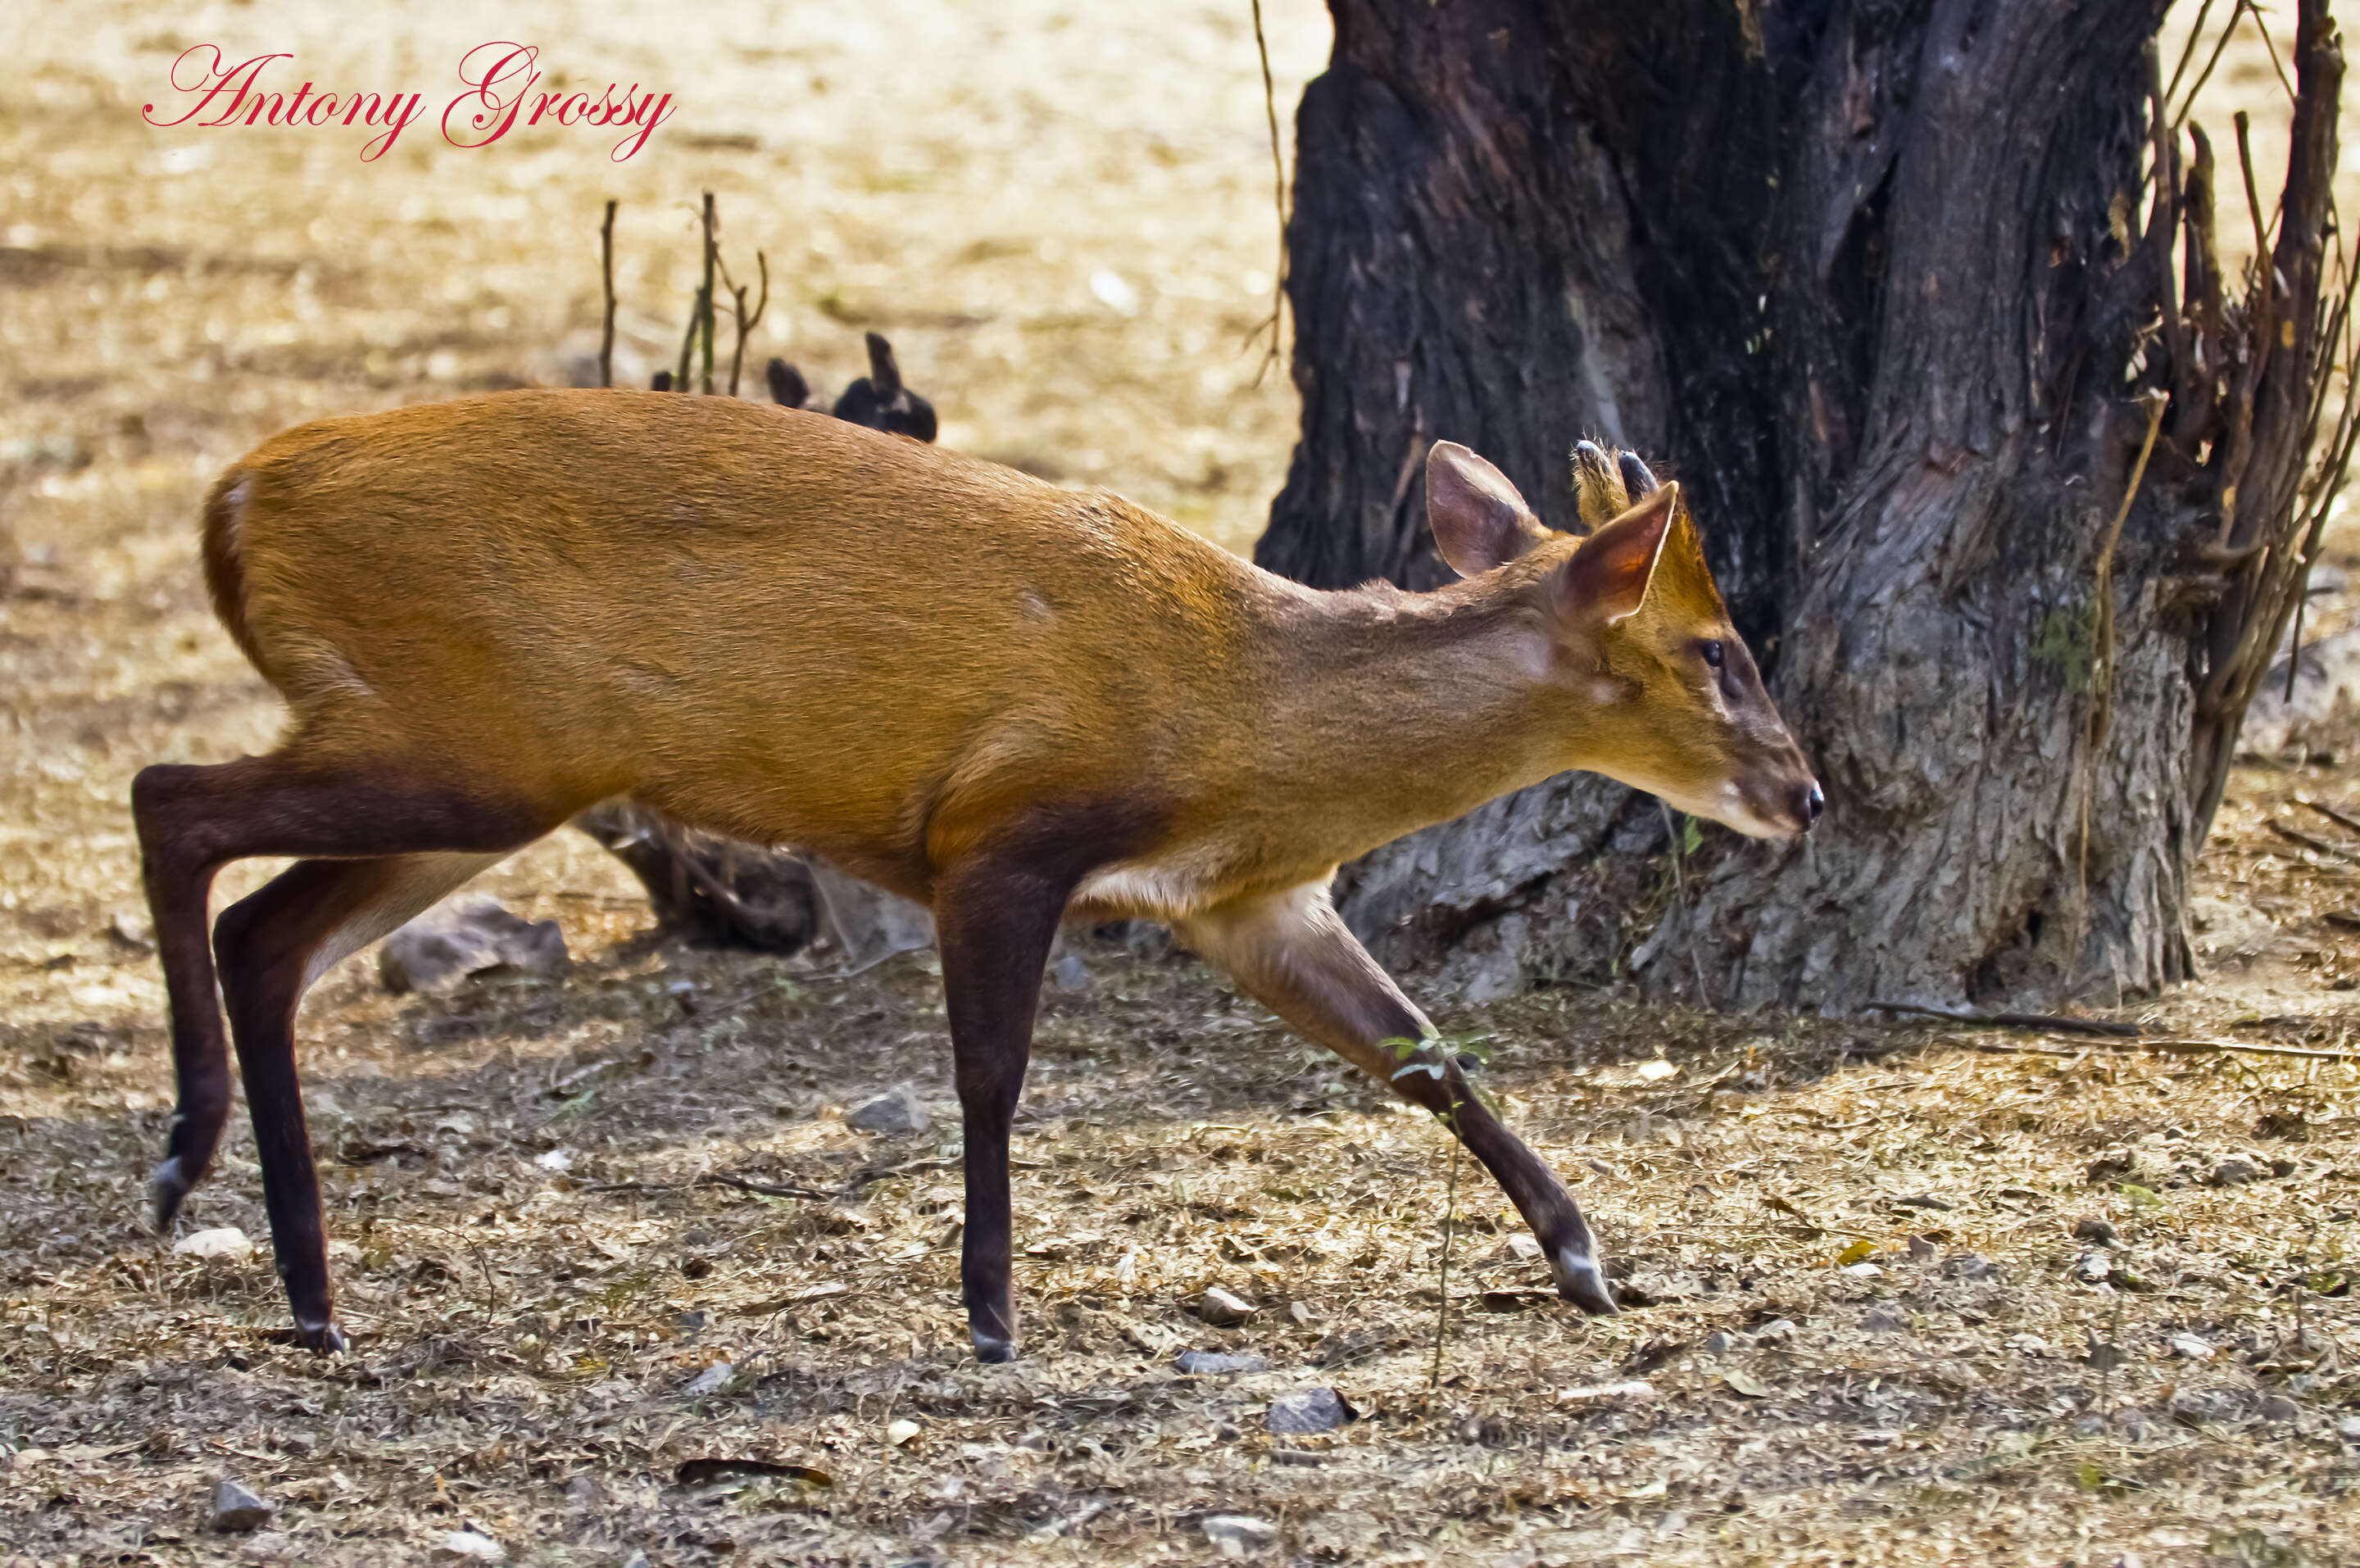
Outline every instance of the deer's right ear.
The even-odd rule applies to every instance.
[[[1642,605],[1678,509],[1679,487],[1677,482],[1665,484],[1593,534],[1558,573],[1558,604],[1568,614],[1612,623],[1629,617]]]
[[[1462,577],[1475,577],[1524,553],[1548,538],[1514,485],[1496,467],[1460,444],[1443,440],[1430,447],[1426,468],[1427,517],[1442,559]]]

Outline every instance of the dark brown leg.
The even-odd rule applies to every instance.
[[[1025,1074],[1044,965],[1073,879],[986,863],[957,867],[936,883],[935,918],[963,1121],[966,1214],[962,1258],[962,1292],[977,1356],[984,1362],[1006,1362],[1016,1356],[1016,1317],[1012,1295],[1012,1215],[1009,1160],[1011,1129]]]
[[[344,1339],[334,1324],[321,1192],[310,1146],[295,1060],[294,1022],[301,996],[312,982],[342,958],[392,931],[500,857],[493,855],[429,855],[360,860],[304,860],[224,912],[216,925],[214,942],[224,996],[253,1121],[276,1261],[303,1343],[315,1349],[342,1350]]]
[[[354,865],[298,866],[223,916],[220,953],[257,1138],[276,1248],[306,1341],[322,1349],[340,1341],[328,1316],[322,1228],[292,1061],[291,1021],[295,1000],[326,965],[389,930],[479,868],[535,838],[565,815],[447,784],[403,785],[393,764],[358,763],[344,770],[280,754],[213,767],[151,767],[135,779],[133,800],[170,1006],[179,1100],[166,1159],[154,1176],[158,1225],[167,1225],[212,1160],[229,1107],[228,1042],[214,999],[215,968],[204,925],[212,877],[227,861],[259,855],[349,858]],[[283,997],[285,1022],[271,1024]]]
[[[1240,986],[1302,1032],[1392,1086],[1406,1099],[1449,1119],[1462,1143],[1491,1173],[1530,1226],[1548,1258],[1561,1295],[1594,1315],[1616,1312],[1590,1228],[1558,1178],[1471,1093],[1454,1057],[1430,1045],[1401,1057],[1386,1040],[1426,1040],[1435,1030],[1354,938],[1332,908],[1324,887],[1303,887],[1280,895],[1227,905],[1180,922],[1180,935],[1190,947],[1230,974]]]

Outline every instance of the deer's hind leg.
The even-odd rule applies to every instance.
[[[1491,1172],[1524,1218],[1548,1258],[1560,1294],[1590,1314],[1610,1314],[1617,1311],[1589,1227],[1564,1183],[1471,1091],[1454,1055],[1430,1043],[1397,1055],[1390,1040],[1427,1041],[1434,1029],[1343,924],[1322,885],[1306,885],[1276,895],[1243,899],[1191,916],[1177,924],[1182,940],[1295,1029],[1389,1085],[1404,1097],[1448,1120],[1462,1143]]]
[[[254,1128],[277,1267],[289,1295],[300,1340],[313,1350],[342,1350],[344,1338],[334,1323],[322,1205],[296,1068],[294,1023],[302,993],[336,963],[391,931],[499,858],[498,854],[428,854],[369,859],[301,861],[224,912],[216,924],[214,944],[230,1024]]]
[[[316,1175],[311,1160],[293,1061],[292,1017],[303,989],[333,962],[390,931],[473,874],[553,827],[577,801],[538,802],[476,788],[380,758],[347,764],[283,753],[213,767],[151,767],[134,780],[134,804],[170,1003],[179,1101],[166,1159],[155,1175],[158,1225],[167,1224],[212,1160],[227,1114],[229,1035],[234,1032],[257,1133],[276,1253],[305,1343],[321,1349],[342,1344],[333,1323]],[[213,873],[231,860],[261,855],[305,857],[270,884],[224,913],[212,943],[206,942],[207,897]],[[216,960],[233,1029],[226,1033],[214,997]]]

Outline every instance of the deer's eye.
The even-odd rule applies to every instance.
[[[1724,646],[1720,640],[1706,640],[1700,646],[1700,654],[1707,666],[1717,672],[1724,667]]]

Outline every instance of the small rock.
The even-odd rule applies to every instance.
[[[2077,1221],[2071,1232],[2075,1239],[2098,1246],[2113,1247],[2118,1236],[2114,1228],[2107,1220],[2094,1216],[2085,1216]]]
[[[561,975],[571,966],[562,931],[556,920],[527,921],[485,896],[447,902],[415,919],[386,939],[379,952],[379,977],[386,989],[394,993],[449,990],[474,974],[504,968],[545,977]]]
[[[1061,958],[1054,968],[1054,983],[1060,990],[1067,992],[1079,992],[1087,989],[1089,983],[1089,973],[1087,967],[1078,955],[1069,952]]]
[[[1243,1515],[1212,1515],[1202,1520],[1201,1528],[1209,1541],[1225,1559],[1242,1560],[1249,1552],[1265,1550],[1275,1542],[1278,1529],[1273,1522]]]
[[[1189,1351],[1176,1356],[1175,1365],[1181,1373],[1195,1376],[1210,1376],[1261,1372],[1268,1369],[1269,1362],[1260,1355]]]
[[[1252,1305],[1240,1297],[1219,1287],[1207,1289],[1196,1304],[1196,1315],[1203,1321],[1215,1326],[1235,1326],[1247,1321],[1257,1311]]]
[[[1308,1326],[1314,1320],[1315,1314],[1306,1302],[1298,1300],[1291,1303],[1288,1308],[1288,1316],[1299,1325]]]
[[[1773,1345],[1789,1343],[1797,1337],[1799,1332],[1798,1325],[1790,1319],[1778,1318],[1754,1332],[1753,1337],[1757,1344]]]
[[[2103,1253],[2092,1252],[2080,1257],[2075,1266],[2074,1276],[2083,1283],[2095,1284],[2104,1282],[2112,1271],[2111,1260]]]
[[[847,1124],[857,1130],[880,1135],[923,1134],[931,1127],[931,1117],[909,1083],[901,1083],[854,1106],[846,1116]]]
[[[1508,1252],[1514,1258],[1521,1261],[1538,1261],[1543,1256],[1543,1248],[1536,1238],[1527,1234],[1511,1235],[1505,1245]]]
[[[1655,1395],[1651,1384],[1643,1380],[1628,1380],[1616,1382],[1564,1388],[1557,1391],[1555,1397],[1558,1403],[1582,1405],[1604,1404],[1627,1399],[1653,1399]]]
[[[125,946],[139,952],[152,951],[155,946],[154,930],[151,920],[144,910],[127,907],[115,912],[111,917],[107,930],[109,935]]]
[[[1885,1271],[1881,1266],[1873,1262],[1863,1261],[1844,1267],[1841,1271],[1848,1276],[1858,1279],[1868,1279],[1882,1277]]]
[[[554,1172],[563,1173],[572,1171],[573,1157],[568,1149],[557,1148],[546,1151],[535,1157],[532,1162],[536,1167]]]
[[[1935,1260],[1939,1254],[1939,1248],[1935,1243],[1923,1236],[1912,1235],[1907,1239],[1907,1253],[1914,1262],[1929,1263]]]
[[[499,1563],[505,1560],[505,1550],[492,1538],[472,1530],[462,1530],[445,1533],[432,1553],[435,1561],[448,1563]]]
[[[1943,1267],[1944,1274],[1962,1280],[1978,1281],[1994,1278],[1996,1272],[1995,1266],[1988,1259],[1975,1254],[1969,1253],[1956,1256],[1947,1260]]]
[[[2301,1412],[2300,1404],[2282,1394],[2270,1394],[2260,1401],[2258,1410],[2263,1419],[2273,1422],[2289,1423],[2298,1420]]]
[[[196,1231],[183,1237],[171,1249],[178,1254],[201,1258],[230,1257],[240,1258],[250,1255],[254,1249],[253,1243],[241,1229],[234,1226],[224,1226]]]
[[[1910,1325],[1907,1315],[1898,1309],[1887,1304],[1881,1304],[1871,1309],[1863,1318],[1861,1325],[1863,1332],[1877,1334],[1906,1332]]]
[[[216,1531],[239,1532],[256,1530],[268,1521],[274,1510],[272,1506],[236,1480],[224,1476],[218,1483],[211,1502],[210,1527]]]
[[[735,1368],[729,1362],[715,1362],[687,1385],[685,1392],[688,1397],[703,1397],[717,1393],[727,1387],[735,1375]]]
[[[2360,1442],[2360,1414],[2344,1418],[2339,1421],[2336,1431],[2339,1436],[2348,1441]]]
[[[2269,1162],[2269,1167],[2272,1177],[2282,1178],[2292,1175],[2300,1169],[2296,1160],[2281,1157],[2272,1159]]]
[[[905,1446],[921,1434],[922,1429],[918,1422],[904,1418],[893,1421],[888,1428],[885,1435],[888,1445],[898,1448]]]
[[[2191,1334],[2182,1333],[2171,1335],[2169,1344],[2175,1356],[2194,1361],[2202,1361],[2211,1358],[2214,1348],[2207,1342]]]
[[[2225,1188],[2248,1183],[2260,1179],[2263,1170],[2252,1160],[2240,1156],[2234,1156],[2223,1160],[2215,1165],[2208,1179],[2211,1185]]]
[[[2124,1180],[2133,1174],[2136,1168],[2136,1156],[2128,1149],[2118,1149],[2106,1151],[2092,1161],[2085,1170],[2086,1184],[2101,1185]]]
[[[1701,1347],[1705,1354],[1717,1356],[1728,1354],[1734,1343],[1732,1335],[1725,1331],[1715,1331],[1703,1341]]]
[[[2243,1399],[2235,1390],[2225,1388],[2191,1388],[2183,1387],[2173,1393],[2169,1401],[2170,1414],[2188,1425],[2201,1425],[2234,1420],[2242,1412]]]
[[[1272,1401],[1265,1417],[1270,1432],[1284,1435],[1309,1434],[1337,1430],[1354,1418],[1356,1412],[1333,1388],[1320,1388],[1298,1391]]]

